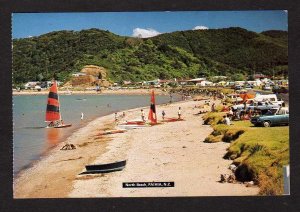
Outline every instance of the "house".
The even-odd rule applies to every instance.
[[[267,78],[269,77],[261,73],[257,73],[252,75],[254,79],[260,79]]]
[[[129,85],[133,83],[130,81],[125,81],[124,79],[123,84],[125,85]]]
[[[206,80],[204,80],[195,84],[198,86],[212,86],[213,84],[214,83]]]
[[[183,85],[185,85],[189,83],[191,81],[187,80],[177,80],[178,84]]]
[[[212,79],[215,80],[225,80],[228,78],[225,76],[213,76]]]
[[[228,83],[225,81],[221,81],[216,84],[220,86],[224,86]]]
[[[206,78],[197,78],[193,79],[187,81],[189,82],[192,82],[196,84],[198,83],[202,83],[201,82],[206,80]]]
[[[245,86],[243,85],[245,85],[245,81],[235,81],[235,85]]]
[[[86,73],[78,72],[71,75],[74,77],[85,76],[86,76]]]
[[[30,81],[32,82],[28,82],[24,85],[25,89],[34,89],[35,87],[36,86],[40,84],[39,82],[35,81]]]
[[[143,81],[142,85],[158,85],[159,83],[159,79],[155,79],[157,80],[147,81]]]
[[[256,81],[247,81],[247,84],[254,86],[261,86],[262,84],[261,80],[259,79],[254,80]]]

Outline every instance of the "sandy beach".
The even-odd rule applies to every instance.
[[[158,119],[161,120],[161,111],[165,109],[166,117],[177,117],[177,111],[179,106],[181,107],[184,121],[165,123],[140,129],[129,130],[124,133],[100,136],[97,134],[106,129],[111,129],[115,128],[114,114],[99,118],[73,133],[65,142],[60,144],[30,168],[21,172],[14,180],[14,198],[52,198],[75,197],[146,197],[191,196],[227,196],[258,195],[258,187],[247,187],[243,184],[222,183],[218,182],[221,174],[230,174],[229,166],[232,161],[223,159],[229,144],[220,142],[212,144],[202,142],[213,130],[209,125],[203,125],[202,116],[194,116],[200,109],[194,109],[195,105],[204,104],[200,101],[196,102],[190,100],[171,104],[157,106]],[[127,165],[123,171],[92,175],[79,175],[87,164],[108,163],[127,159]],[[175,181],[175,187],[171,188],[122,188],[122,182],[143,182],[157,181]],[[126,116],[119,121],[140,119],[140,109],[133,109],[126,112]],[[71,143],[78,147],[74,150],[63,151],[59,149],[66,143]],[[150,109],[146,106],[146,113]]]

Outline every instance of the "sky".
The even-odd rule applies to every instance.
[[[12,38],[24,38],[41,35],[49,32],[63,30],[70,30],[79,31],[83,29],[97,28],[109,31],[118,35],[138,37],[151,37],[163,33],[185,30],[201,30],[222,28],[235,27],[239,27],[244,28],[250,31],[260,32],[268,30],[288,30],[288,12],[284,10],[262,10],[258,11],[194,11],[172,12],[168,11],[164,12],[94,12],[72,13],[13,13],[12,18]]]

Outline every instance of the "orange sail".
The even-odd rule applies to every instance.
[[[152,90],[151,99],[150,111],[149,112],[148,119],[152,122],[150,123],[155,124],[157,123],[157,119],[155,105],[155,99],[154,90]]]
[[[57,84],[55,80],[54,82],[50,89],[48,97],[46,113],[46,121],[56,121],[61,119],[59,108],[59,101],[58,99]]]

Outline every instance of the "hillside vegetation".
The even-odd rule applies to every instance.
[[[146,39],[119,36],[109,32],[97,29],[93,29],[78,31],[61,31],[53,32],[36,37],[13,40],[13,83],[17,84],[32,80],[48,80],[54,77],[63,81],[69,79],[71,73],[78,72],[84,65],[94,65],[101,66],[107,69],[109,79],[116,82],[127,80],[137,81],[144,80],[176,78],[180,79],[204,76],[224,75],[229,76],[234,80],[240,80],[244,77],[257,72],[269,75],[287,75],[288,54],[287,47],[287,31],[268,31],[260,33],[251,32],[241,28],[228,28],[220,29],[180,31],[169,33]]]

